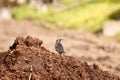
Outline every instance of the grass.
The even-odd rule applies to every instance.
[[[61,2],[65,5],[70,5],[74,3],[86,3],[91,0],[64,0]]]
[[[51,12],[52,8],[49,9],[48,13],[44,14],[40,12],[39,12],[34,8],[31,9],[26,6],[26,5],[18,7],[12,8],[12,12],[13,14],[15,19],[19,20],[26,19],[30,19],[45,20],[48,25],[49,23],[49,27],[54,28],[52,29],[57,28],[74,28],[84,31],[88,31],[95,32],[103,28],[102,27],[102,26],[107,19],[109,19],[108,16],[115,11],[115,10],[120,9],[120,3],[113,3],[108,0],[104,1],[96,2],[86,4],[73,9],[63,11],[55,14],[51,14]],[[66,0],[65,4],[69,4],[73,2],[70,2],[74,0],[67,1],[69,0]]]
[[[12,14],[13,14],[15,19],[19,20],[26,19],[40,19],[48,15],[41,13],[36,10],[38,9],[27,7],[29,6],[23,5],[19,7],[13,7],[12,10]]]

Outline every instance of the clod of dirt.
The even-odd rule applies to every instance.
[[[19,37],[17,37],[13,44],[8,51],[4,52],[1,52],[0,57],[0,76],[1,80],[39,80],[120,80],[120,78],[117,76],[112,75],[107,72],[100,69],[98,65],[94,64],[90,66],[85,62],[81,62],[78,60],[72,57],[68,56],[62,56],[58,54],[53,53],[41,46],[42,45],[42,41],[36,38],[33,38],[29,36],[25,38]]]

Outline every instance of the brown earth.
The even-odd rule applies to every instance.
[[[93,65],[89,65],[85,62],[82,62],[75,58],[70,56],[61,55],[51,52],[43,47],[42,46],[43,41],[42,41],[37,38],[33,38],[30,36],[25,37],[27,38],[17,37],[13,44],[8,51],[0,53],[0,76],[1,80],[120,80],[120,78],[117,76],[112,75],[110,74],[106,71],[101,70],[98,65],[94,64]]]
[[[90,65],[92,65],[94,63],[95,63],[103,70],[108,71],[112,74],[114,74],[120,76],[120,43],[114,40],[112,40],[108,38],[101,36],[97,36],[93,34],[90,33],[80,32],[77,30],[66,30],[60,29],[62,30],[56,30],[54,31],[49,29],[49,27],[46,27],[47,25],[44,27],[39,27],[35,25],[34,25],[28,21],[10,21],[6,22],[0,22],[0,52],[3,52],[7,51],[10,45],[13,44],[14,39],[18,36],[26,37],[28,35],[35,37],[40,38],[40,40],[44,41],[43,46],[45,47],[52,52],[55,52],[54,46],[56,38],[61,38],[63,39],[62,43],[64,47],[66,53],[64,54],[68,56],[73,56],[76,58],[80,59],[81,62],[86,62]]]

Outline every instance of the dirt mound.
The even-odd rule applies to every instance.
[[[120,80],[120,78],[116,76],[112,75],[107,72],[100,69],[99,68],[96,64],[90,65],[89,65],[85,62],[81,62],[78,60],[72,57],[68,56],[62,56],[58,54],[52,53],[40,45],[42,45],[42,41],[36,38],[33,38],[29,36],[25,38],[19,37],[17,37],[13,44],[8,51],[4,52],[1,52],[0,57],[0,76],[1,80],[39,80],[77,80]]]

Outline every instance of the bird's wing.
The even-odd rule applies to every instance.
[[[61,43],[60,45],[60,52],[64,53],[64,49]]]

